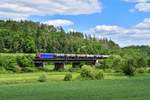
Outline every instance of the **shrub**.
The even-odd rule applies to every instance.
[[[15,72],[17,68],[16,66],[17,64],[16,63],[16,59],[12,57],[7,57],[9,56],[5,57],[4,57],[2,61],[2,67],[3,67],[7,70]]]
[[[123,66],[122,70],[125,75],[134,76],[135,74],[135,70],[134,63],[132,59],[128,59],[127,62],[126,60]]]
[[[128,66],[123,68],[123,72],[125,75],[134,76],[135,74],[135,68],[131,66]]]
[[[143,68],[139,68],[135,71],[138,73],[145,73],[145,69]]]
[[[148,64],[145,58],[143,57],[139,57],[141,58],[137,59],[137,67],[147,67]]]
[[[46,74],[41,74],[43,75],[39,76],[38,81],[41,82],[46,82],[47,81],[47,77]]]
[[[18,66],[15,65],[17,65],[16,61],[16,57],[12,56],[0,56],[0,65],[1,69],[0,70],[2,70],[3,72],[3,70],[7,71],[20,72],[20,70]]]
[[[19,73],[23,70],[18,66],[15,66],[12,70],[14,72]]]
[[[8,73],[7,72],[7,71],[4,67],[0,66],[0,74]]]
[[[147,72],[150,73],[150,69],[148,69]]]
[[[100,71],[96,74],[95,78],[98,80],[104,79],[104,75],[102,71]]]
[[[32,62],[33,60],[31,56],[18,56],[17,59],[17,63],[19,66],[24,68],[25,67],[33,67],[34,66]]]
[[[72,75],[73,74],[69,73],[65,75],[64,80],[65,81],[71,81],[72,79]]]
[[[91,80],[95,79],[95,71],[92,67],[88,66],[83,66],[83,67],[80,74],[83,79],[93,79]]]

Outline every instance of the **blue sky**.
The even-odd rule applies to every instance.
[[[0,8],[0,19],[27,20],[37,21],[43,23],[56,26],[63,26],[63,28],[67,31],[80,31],[89,34],[98,38],[106,38],[114,40],[117,43],[121,46],[138,45],[150,45],[150,0],[35,0],[29,0],[31,1],[25,0],[1,0],[0,3],[1,3]]]

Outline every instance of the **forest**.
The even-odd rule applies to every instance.
[[[7,21],[0,21],[0,52],[7,53],[31,53],[42,52],[61,53],[83,53],[87,54],[88,53],[92,54],[101,53],[103,54],[108,53],[106,54],[113,52],[113,50],[116,50],[120,47],[111,40],[105,39],[97,39],[94,37],[88,36],[80,32],[65,32],[62,27],[58,27],[56,28],[53,26],[48,25],[44,24],[37,23],[29,21],[22,21],[18,22],[9,20]]]

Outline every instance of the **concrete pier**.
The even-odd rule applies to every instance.
[[[55,71],[63,70],[64,68],[64,63],[54,63],[55,67],[54,68]]]
[[[34,65],[39,68],[43,68],[44,66],[44,64],[39,62],[34,62]]]

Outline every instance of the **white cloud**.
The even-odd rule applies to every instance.
[[[127,2],[135,3],[135,5],[134,9],[129,10],[131,11],[135,11],[146,12],[150,12],[150,0],[123,0]]]
[[[150,0],[125,0],[123,1],[130,2],[137,3],[146,2],[150,1]]]
[[[57,20],[50,20],[42,23],[50,25],[54,25],[56,27],[61,26],[65,27],[63,26],[70,26],[75,24],[71,21],[69,20],[59,19],[55,19]]]
[[[138,24],[128,28],[123,27],[115,25],[98,25],[95,27],[90,29],[87,33],[87,34],[91,34],[91,33],[95,35],[97,36],[95,37],[99,37],[101,38],[105,37],[106,38],[110,38],[121,45],[121,46],[125,46],[133,44],[138,45],[150,45],[150,18],[146,18],[140,23],[138,23]]]
[[[101,12],[102,8],[102,7],[101,3],[97,0],[35,0],[37,1],[33,0],[1,0],[0,3],[0,18],[26,18],[32,15],[38,15],[42,16],[47,15],[71,15],[88,14]]]
[[[150,3],[139,3],[135,5],[135,9],[141,12],[150,12]]]
[[[97,25],[94,29],[93,31],[95,32],[99,32],[99,31],[106,34],[113,33],[119,33],[124,31],[124,29],[122,27],[114,25]]]
[[[113,26],[109,25],[98,25],[94,28],[90,29],[90,32],[97,33],[102,33],[106,35],[110,35],[114,34],[115,36],[115,34],[119,35],[117,34],[122,35],[129,35],[134,34],[138,35],[149,34],[150,36],[150,29],[143,29],[142,27],[138,27],[138,29],[136,26],[138,25],[133,26],[135,27],[126,28],[120,26],[112,25]]]
[[[134,26],[134,27],[139,28],[150,28],[150,18],[145,18],[144,21]]]

